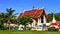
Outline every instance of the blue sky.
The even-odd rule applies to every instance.
[[[33,4],[35,8],[40,8],[44,7],[44,8],[46,12],[46,14],[53,12],[53,13],[60,12],[60,0],[0,0],[0,12],[6,12],[6,8],[11,8],[15,10],[15,13],[18,13],[19,16],[19,13],[25,11],[23,10],[27,10],[32,9]]]

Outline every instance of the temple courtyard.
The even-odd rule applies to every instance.
[[[0,30],[0,34],[60,34],[60,32],[58,31],[53,31],[55,32],[49,31],[36,31],[24,30],[20,31],[22,30]]]

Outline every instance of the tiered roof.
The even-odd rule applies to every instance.
[[[41,9],[35,9],[24,11],[24,13],[20,13],[20,15],[18,17],[19,20],[22,16],[29,16],[35,19],[40,17],[42,14],[43,12],[46,17],[46,14],[44,8]]]

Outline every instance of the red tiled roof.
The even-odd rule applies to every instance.
[[[35,16],[36,12],[36,10],[28,10],[30,11],[25,11],[23,15],[24,16],[28,16],[28,15],[32,17],[33,18]]]
[[[56,21],[55,23],[51,22],[50,21],[50,26],[55,26],[60,25],[60,21]]]
[[[23,16],[30,16],[35,19],[40,17],[43,12],[44,12],[45,17],[46,15],[46,14],[44,10],[45,9],[32,9],[34,10],[28,10],[23,12],[25,13],[20,13],[19,17],[18,18],[22,17]]]
[[[59,24],[55,23],[51,23],[50,26],[57,26]]]
[[[60,25],[60,21],[56,21],[57,24]]]
[[[19,14],[18,19],[24,14],[22,13],[20,13],[20,16]]]

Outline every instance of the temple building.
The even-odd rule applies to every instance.
[[[35,30],[42,30],[42,29],[45,29],[46,30],[47,28],[51,26],[51,27],[55,27],[60,29],[60,21],[57,21],[55,20],[55,16],[53,15],[53,18],[52,21],[48,23],[46,22],[47,17],[44,8],[41,8],[39,9],[38,7],[37,9],[34,9],[34,6],[33,9],[30,10],[26,10],[24,12],[20,13],[20,15],[18,17],[19,20],[22,16],[30,16],[32,19],[33,20],[32,25],[31,24],[28,24],[29,27],[32,27],[32,29],[35,29]],[[48,27],[47,26],[48,26]],[[46,27],[47,27],[47,28]]]
[[[45,24],[46,22],[46,18],[47,18],[44,8],[38,9],[34,9],[34,8],[30,10],[26,10],[22,13],[20,13],[20,15],[18,17],[19,20],[22,16],[28,16],[28,14],[31,18],[32,16],[33,24],[32,22],[32,27],[38,27],[43,26],[40,24]]]

